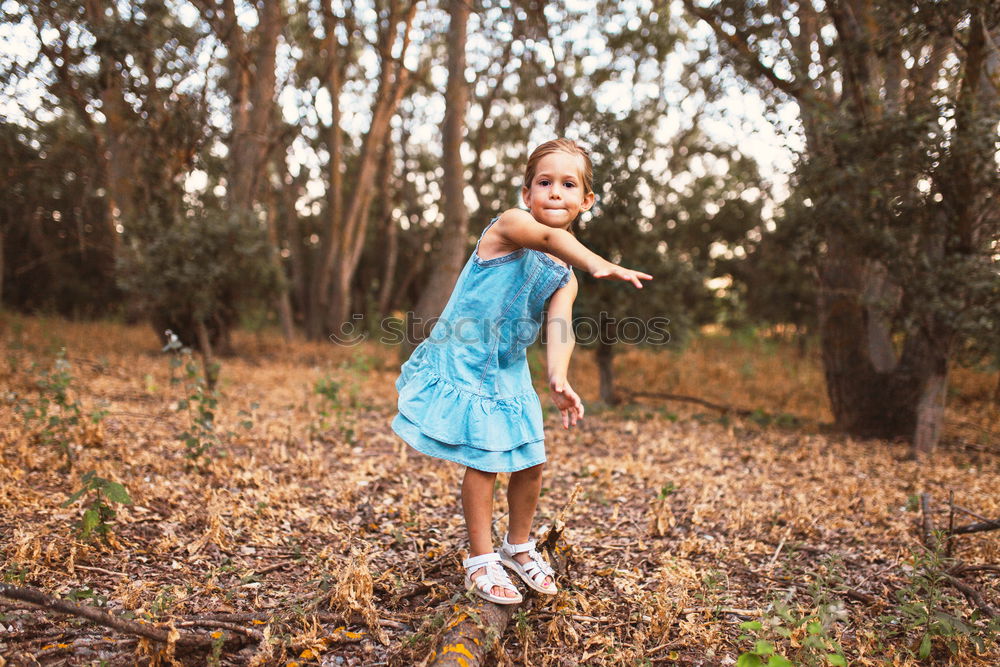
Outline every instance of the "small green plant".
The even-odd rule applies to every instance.
[[[972,644],[978,652],[984,651],[988,642],[993,642],[1000,633],[1000,623],[995,619],[984,618],[979,610],[975,610],[965,618],[961,611],[965,603],[950,590],[948,570],[954,566],[954,561],[944,555],[943,540],[937,540],[935,549],[922,548],[912,553],[908,567],[909,575],[905,584],[894,592],[897,604],[888,613],[878,617],[884,636],[902,638],[902,650],[918,660],[927,660],[936,646],[954,656],[959,654],[963,644]]]
[[[176,402],[176,412],[186,415],[187,427],[179,437],[186,447],[186,456],[196,463],[204,456],[208,456],[221,442],[215,423],[215,414],[218,404],[218,396],[215,390],[209,388],[206,377],[200,370],[190,348],[184,346],[180,340],[171,330],[166,330],[167,342],[162,351],[170,353],[170,385],[183,385],[185,397]],[[213,372],[217,375],[217,367]]]
[[[211,650],[206,663],[210,667],[219,667],[221,664],[221,655],[226,639],[222,631],[215,631],[210,634],[212,639]]]
[[[319,411],[321,417],[320,430],[325,430],[328,426],[326,420],[331,417],[338,426],[342,436],[348,444],[353,445],[356,441],[352,408],[357,406],[356,388],[349,390],[350,398],[346,405],[343,399],[344,384],[328,376],[317,380],[313,391],[323,399]]]
[[[78,525],[78,535],[85,540],[91,540],[95,534],[107,543],[111,530],[110,522],[115,518],[116,514],[110,503],[131,504],[131,499],[125,487],[120,484],[97,476],[95,471],[90,471],[81,477],[81,487],[68,500],[63,503],[61,507],[69,507],[87,493],[92,493],[91,500]]]
[[[753,648],[740,654],[736,667],[789,667],[796,665],[847,667],[848,663],[841,645],[832,636],[834,623],[844,616],[840,603],[822,604],[806,613],[802,613],[781,600],[775,600],[762,620],[749,621],[739,624],[744,633],[739,637],[740,641],[753,641]],[[784,654],[778,652],[778,643],[795,638],[794,642],[788,641],[788,651]]]
[[[79,602],[85,600],[91,600],[94,606],[101,607],[107,606],[108,598],[100,594],[89,588],[84,588],[80,589],[73,589],[64,596],[72,601]]]
[[[15,411],[21,415],[27,425],[33,425],[37,428],[36,439],[40,444],[57,448],[65,457],[64,470],[70,470],[74,461],[71,445],[82,425],[88,420],[97,425],[108,413],[100,408],[85,416],[83,407],[79,401],[71,397],[71,386],[73,382],[72,366],[66,358],[66,348],[60,348],[51,369],[38,370],[36,363],[31,367],[37,373],[35,384],[39,391],[38,399],[33,402],[11,395]]]
[[[29,570],[26,565],[12,560],[5,568],[2,573],[2,581],[22,585],[26,583]]]

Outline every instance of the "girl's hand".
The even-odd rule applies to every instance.
[[[626,281],[633,283],[636,287],[641,289],[643,286],[640,279],[651,280],[652,276],[643,272],[627,269],[603,259],[603,264],[591,272],[591,275],[596,278],[608,278]]]
[[[553,401],[561,413],[563,426],[567,429],[576,425],[577,421],[584,417],[584,407],[580,398],[570,385],[567,380],[560,378],[554,378],[549,381]]]

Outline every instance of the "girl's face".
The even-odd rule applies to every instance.
[[[588,210],[593,205],[595,197],[593,192],[585,193],[583,184],[584,156],[558,151],[546,155],[539,161],[532,182],[522,189],[522,197],[535,220],[547,226],[566,229],[581,211]]]

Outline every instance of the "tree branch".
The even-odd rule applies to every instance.
[[[790,81],[782,78],[770,67],[764,64],[750,46],[746,33],[735,26],[731,26],[734,34],[729,34],[723,27],[723,21],[716,13],[708,9],[697,6],[693,0],[683,0],[684,6],[693,14],[708,24],[719,40],[727,45],[739,54],[744,62],[749,65],[756,75],[763,77],[776,88],[803,104],[814,104],[825,101],[795,80]]]
[[[55,598],[37,589],[0,583],[0,597],[27,602],[50,611],[85,618],[95,623],[129,634],[136,635],[159,642],[186,648],[210,648],[218,641],[211,637],[178,632],[174,627],[164,628],[113,616],[94,607],[80,604],[67,600]],[[259,641],[264,639],[259,632],[243,629],[240,633]],[[226,643],[235,642],[242,644],[242,639],[230,637],[225,640]]]

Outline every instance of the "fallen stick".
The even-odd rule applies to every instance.
[[[212,637],[179,632],[174,628],[165,628],[113,616],[92,606],[78,604],[72,601],[56,598],[36,589],[0,583],[0,596],[29,603],[50,611],[85,618],[98,624],[129,634],[135,635],[166,644],[188,649],[200,648],[211,649],[216,641]],[[240,640],[237,636],[225,639],[226,643]],[[254,631],[247,631],[251,633],[257,632],[253,639],[262,639],[261,633]]]
[[[922,536],[923,544],[929,548],[934,548],[934,537],[933,532],[934,530],[930,507],[931,501],[930,493],[925,492],[920,493],[920,504],[922,512]]]
[[[949,535],[957,535],[968,534],[991,531],[1000,529],[1000,519],[993,520],[960,526],[959,526],[949,531]]]
[[[733,413],[742,417],[747,417],[753,414],[752,410],[714,403],[697,397],[669,393],[649,392],[637,392],[629,391],[625,393],[630,397],[649,398],[692,403],[725,413]]]

